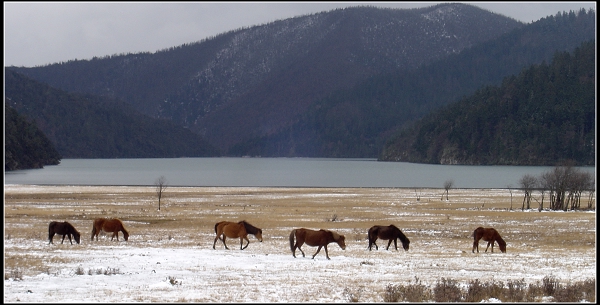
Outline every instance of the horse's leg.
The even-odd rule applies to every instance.
[[[479,253],[478,246],[478,240],[475,240],[473,244],[472,254],[473,253],[475,253],[475,249],[477,249],[477,253]]]
[[[329,261],[330,259],[330,258],[328,255],[327,243],[324,247],[326,255],[326,257]]]
[[[305,254],[301,248],[302,244],[303,246],[303,241],[302,243],[296,243],[297,249],[300,250],[303,256],[304,258],[305,256]]]
[[[249,240],[246,235],[245,237],[242,238],[244,239],[247,241],[246,247],[245,245],[243,248],[240,249],[243,250],[249,245]],[[242,239],[241,237],[241,243],[243,243]]]
[[[386,250],[389,250],[389,248],[393,240],[391,239],[390,239],[387,246]]]
[[[215,247],[216,243],[219,238],[219,235],[217,235],[214,240],[213,247],[213,249],[217,249]]]
[[[64,240],[66,236],[66,235],[67,234],[63,235],[62,239],[61,244],[63,244]]]
[[[489,248],[491,243],[492,243],[494,242],[488,242],[485,252],[487,252],[488,248]],[[493,244],[492,245],[492,252],[493,250]]]
[[[49,233],[49,244],[52,244],[53,242],[53,236],[56,234],[54,233]]]
[[[70,233],[66,236],[68,236],[70,243],[72,246],[72,242],[71,235]]]
[[[397,238],[394,238],[393,242],[394,241],[395,250],[398,251],[397,244]]]
[[[316,252],[313,256],[312,258],[314,259],[314,258],[320,251],[322,247],[323,246],[318,246],[318,248]]]
[[[226,244],[226,236],[227,235],[223,234],[222,240],[225,247],[225,248],[229,250],[229,249]]]

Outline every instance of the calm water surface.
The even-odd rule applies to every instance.
[[[5,173],[5,184],[52,185],[152,185],[161,176],[165,177],[169,186],[294,187],[408,187],[443,188],[446,180],[454,181],[452,188],[518,188],[521,177],[526,174],[538,176],[554,167],[520,166],[483,166],[437,165],[391,162],[379,162],[374,159],[335,159],[301,158],[168,158],[166,159],[63,159],[60,165],[48,166],[43,169],[23,170]],[[595,167],[579,167],[581,169],[595,174]]]

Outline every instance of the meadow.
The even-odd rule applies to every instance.
[[[511,302],[516,300],[540,302],[561,301],[559,294],[552,296],[552,289],[575,295],[576,301],[595,302],[596,254],[596,211],[553,211],[521,208],[523,193],[517,190],[497,189],[450,189],[447,200],[443,189],[371,188],[179,187],[168,187],[164,191],[159,211],[155,186],[59,186],[5,185],[4,230],[5,302],[344,302],[441,301],[440,297],[458,294],[460,298],[446,300]],[[331,260],[327,260],[323,250],[312,260],[316,247],[302,246],[307,256],[292,257],[288,238],[292,228],[331,229],[346,237],[347,250],[342,250],[334,243],[328,247]],[[213,250],[215,223],[222,220],[236,221],[245,220],[263,230],[264,241],[260,242],[251,234],[249,247],[240,251],[239,240],[227,239],[228,251],[219,240]],[[368,251],[367,230],[375,225],[395,224],[410,240],[410,250],[385,249],[386,241],[378,241],[379,250]],[[129,240],[111,241],[109,234],[101,235],[98,241],[90,241],[93,220],[98,217],[116,217],[122,220],[130,234]],[[496,228],[507,243],[507,253],[485,251],[486,242],[480,242],[480,253],[472,253],[473,240],[470,234],[479,226]],[[54,236],[54,244],[48,244],[48,225],[50,221],[70,221],[81,233],[81,244],[60,243],[61,236]],[[472,299],[477,289],[488,291],[478,299]]]

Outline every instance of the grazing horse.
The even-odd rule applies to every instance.
[[[99,233],[102,231],[109,233],[113,233],[111,241],[116,237],[119,241],[118,234],[120,230],[123,234],[125,241],[127,241],[129,236],[128,232],[125,228],[121,220],[115,218],[111,219],[103,218],[98,218],[94,220],[92,231],[91,240],[93,241],[95,236],[97,242]]]
[[[322,247],[324,247],[327,259],[329,260],[327,245],[330,243],[335,242],[340,246],[343,251],[346,247],[345,242],[345,237],[334,232],[327,230],[322,229],[318,231],[302,228],[292,230],[289,237],[290,245],[291,250],[294,257],[296,248],[300,250],[304,258],[306,254],[302,251],[301,246],[305,243],[311,246],[319,246],[316,252],[312,257],[313,259],[318,254]]]
[[[68,222],[60,222],[52,221],[49,225],[49,244],[53,243],[53,238],[55,234],[63,235],[61,243],[62,245],[65,239],[65,236],[68,236],[70,243],[72,244],[71,236],[73,236],[78,245],[80,242],[80,233],[75,229],[73,225]]]
[[[263,241],[261,229],[253,226],[244,220],[237,223],[234,222],[222,221],[215,224],[215,230],[216,236],[214,240],[213,249],[215,249],[215,246],[218,239],[222,240],[223,243],[226,249],[229,249],[226,244],[226,237],[235,238],[240,238],[240,249],[243,250],[249,245],[249,240],[247,236],[248,234],[252,234],[261,242]],[[247,242],[246,246],[243,246],[243,241],[246,240]]]
[[[386,250],[388,250],[393,240],[396,251],[398,250],[397,245],[397,239],[400,239],[401,242],[405,251],[409,251],[409,245],[410,241],[403,233],[400,229],[393,225],[387,226],[381,226],[377,225],[372,227],[368,230],[369,250],[371,251],[373,245],[378,249],[376,242],[377,239],[389,240]]]
[[[497,242],[502,253],[506,253],[506,243],[501,237],[499,233],[493,228],[487,228],[479,227],[474,230],[472,237],[474,237],[474,240],[472,252],[474,253],[476,248],[479,254],[478,244],[479,246],[479,240],[482,239],[488,242],[485,252],[487,251],[491,243],[492,249],[493,254],[494,242]]]

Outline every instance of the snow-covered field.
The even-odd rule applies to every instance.
[[[509,210],[511,197],[508,190],[450,190],[449,199],[440,200],[442,190],[356,188],[340,189],[301,188],[167,188],[162,207],[158,212],[154,187],[90,187],[5,185],[5,212],[4,245],[5,265],[4,302],[348,302],[348,292],[358,296],[358,302],[382,302],[387,284],[407,284],[418,280],[430,287],[443,278],[456,280],[465,285],[471,280],[490,281],[523,280],[528,283],[540,281],[546,276],[552,276],[564,283],[596,278],[596,212],[558,212],[530,210],[521,211],[522,194],[513,191],[513,210]],[[331,260],[327,260],[323,250],[312,260],[316,248],[304,246],[305,258],[297,251],[298,258],[292,257],[288,238],[290,230],[297,227],[326,228],[345,235],[347,247],[344,251],[334,243],[328,247]],[[248,249],[239,250],[239,240],[228,239],[228,251],[219,240],[213,250],[215,221],[244,219],[263,229],[264,241],[259,243],[251,234]],[[411,239],[410,251],[385,250],[386,241],[378,241],[379,250],[367,250],[366,230],[372,225],[394,223]],[[94,217],[121,217],[131,234],[129,241],[110,241],[110,235],[101,236],[99,241],[90,241],[91,222]],[[470,253],[473,241],[470,235],[477,226],[494,226],[508,243],[506,253],[484,253],[485,243],[481,241],[479,254]],[[60,244],[60,236],[54,236],[54,244],[48,244],[47,227],[50,220],[68,220],[82,233],[81,244]]]

